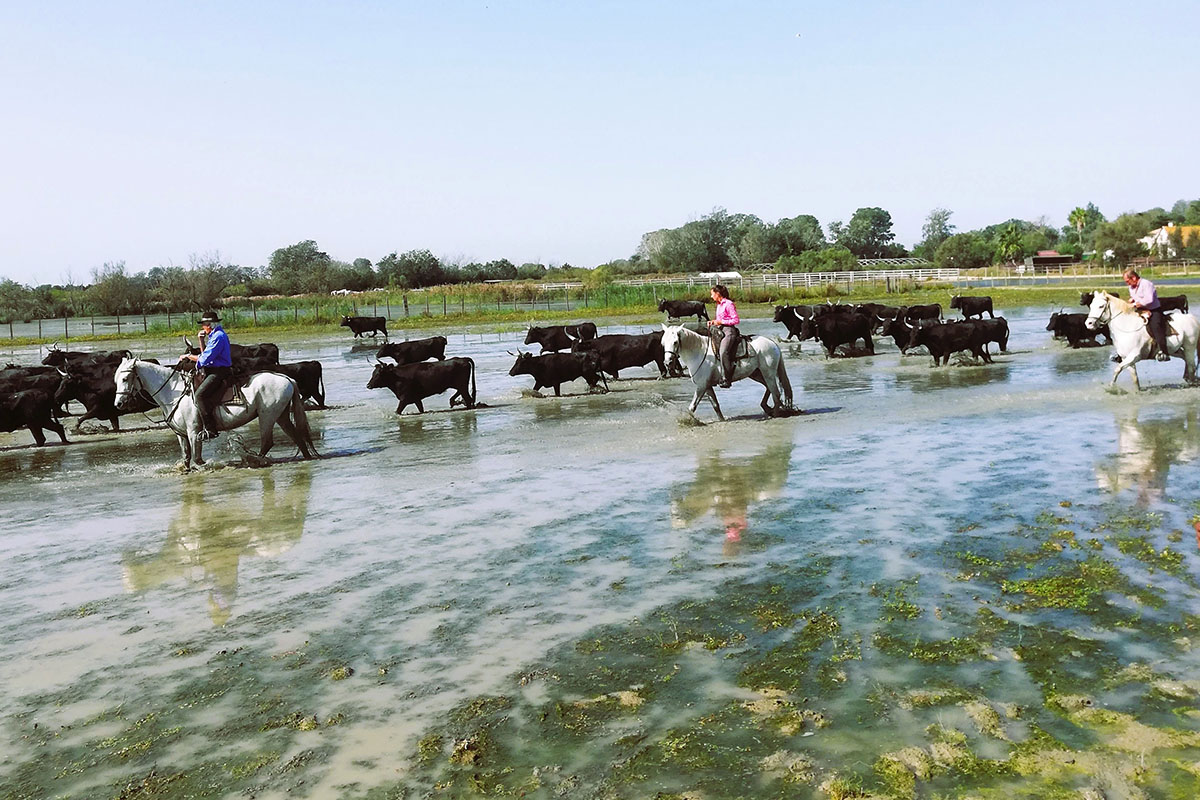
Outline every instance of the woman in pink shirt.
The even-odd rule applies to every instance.
[[[710,289],[711,298],[716,304],[716,311],[713,319],[708,322],[709,328],[715,328],[714,336],[720,336],[718,353],[722,368],[721,388],[730,388],[733,371],[734,351],[740,333],[736,327],[740,321],[739,315],[726,287],[718,283]]]

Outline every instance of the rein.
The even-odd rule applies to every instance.
[[[191,394],[190,381],[185,384],[185,388],[166,413],[163,422],[173,431],[179,435],[185,434],[172,424],[173,417],[176,412],[183,397]],[[149,393],[149,397],[156,402],[157,395],[179,375],[185,375],[185,373],[176,373],[172,372],[155,391]],[[147,390],[146,384],[140,373],[136,368],[136,361],[131,366],[131,376],[143,391]]]
[[[1112,309],[1112,298],[1106,298],[1104,308],[1097,316],[1095,323],[1097,326],[1106,324],[1120,332],[1125,333],[1135,333],[1146,326],[1145,321],[1136,310],[1131,310],[1115,314]],[[1127,314],[1131,315],[1137,319],[1136,326],[1132,328],[1122,328],[1114,323]]]

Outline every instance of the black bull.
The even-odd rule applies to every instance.
[[[863,340],[868,353],[874,354],[874,347],[871,337],[873,319],[859,313],[834,313],[806,320],[801,324],[800,340],[815,338],[820,340],[826,351],[826,357],[831,357],[839,345],[852,345],[859,339]]]
[[[590,341],[576,342],[571,352],[588,352],[595,353],[599,360],[599,370],[618,380],[621,369],[644,366],[652,362],[657,366],[661,377],[667,377],[667,373],[661,332],[641,334],[607,334]]]
[[[541,346],[541,352],[554,352],[565,349],[570,349],[578,341],[590,341],[595,339],[598,331],[596,325],[590,321],[575,325],[541,326],[531,326],[527,332],[523,345],[537,344]]]
[[[964,296],[956,295],[951,298],[950,308],[960,310],[964,318],[976,316],[982,319],[982,314],[986,311],[991,319],[995,318],[992,298],[988,296]]]
[[[1186,295],[1182,294],[1173,296],[1159,296],[1160,309],[1165,313],[1171,311],[1179,311],[1187,314],[1189,310],[1189,303]],[[1094,297],[1094,292],[1082,292],[1080,298],[1080,306],[1090,306]]]
[[[943,366],[947,364],[951,353],[967,350],[988,364],[993,362],[986,349],[987,329],[972,322],[960,323],[937,323],[913,327],[909,348],[925,346],[933,358],[933,365],[937,366],[940,358]]]
[[[359,317],[343,316],[339,326],[350,328],[356,338],[368,332],[374,337],[381,331],[387,340],[386,317]]]
[[[376,359],[391,358],[398,364],[415,363],[432,359],[440,361],[445,359],[445,350],[448,340],[443,336],[435,336],[427,338],[402,342],[387,343],[381,346],[376,355]]]
[[[475,364],[471,358],[456,357],[437,362],[424,362],[402,365],[377,364],[367,385],[367,389],[388,388],[397,396],[398,404],[395,413],[401,414],[407,405],[415,404],[419,413],[424,413],[423,399],[454,389],[454,393],[449,400],[451,409],[460,402],[466,408],[472,408],[476,405]]]
[[[510,377],[526,374],[534,377],[534,391],[547,387],[553,387],[556,396],[561,396],[560,385],[580,378],[586,379],[590,389],[594,390],[603,379],[598,356],[594,352],[564,354],[550,353],[535,356],[531,353],[519,353],[509,373]]]
[[[702,319],[707,320],[709,319],[704,301],[678,300],[662,299],[658,305],[658,311],[667,313],[668,318],[679,319],[690,316],[697,316],[698,321]]]
[[[11,394],[0,396],[0,432],[11,432],[23,427],[28,429],[39,447],[45,444],[44,430],[50,430],[58,434],[64,444],[68,443],[62,425],[55,420],[53,414],[53,403],[49,393],[38,390],[24,390]]]

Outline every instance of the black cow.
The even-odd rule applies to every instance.
[[[12,432],[23,427],[28,429],[39,447],[46,445],[43,430],[50,430],[58,434],[63,444],[68,444],[62,425],[53,418],[53,402],[49,393],[38,390],[24,390],[9,394],[0,395],[0,432]]]
[[[314,400],[317,404],[316,408],[325,409],[325,388],[323,382],[323,368],[321,362],[314,360],[282,364],[264,364],[260,362],[251,371],[256,372],[273,372],[285,375],[294,381],[303,400]]]
[[[1053,332],[1055,338],[1066,338],[1071,348],[1078,348],[1087,343],[1088,346],[1098,346],[1095,336],[1102,335],[1111,346],[1111,338],[1107,324],[1101,326],[1095,330],[1089,330],[1084,324],[1088,314],[1078,313],[1053,312],[1045,330]]]
[[[990,318],[994,319],[993,302],[991,296],[966,296],[956,295],[951,298],[950,309],[960,309],[964,319],[977,316],[982,320],[982,314],[986,311]]]
[[[828,300],[825,304],[816,304],[812,306],[814,316],[819,317],[829,315],[855,313],[857,307],[852,304],[835,303]]]
[[[819,339],[826,350],[827,358],[832,356],[837,347],[844,344],[853,346],[858,339],[862,339],[869,354],[874,354],[873,342],[871,338],[872,320],[864,315],[856,313],[833,313],[803,321],[800,340],[812,338]]]
[[[895,344],[902,354],[906,354],[911,339],[914,326],[907,321],[900,314],[890,319],[884,319],[876,318],[879,331],[882,335],[892,337]]]
[[[590,341],[595,339],[598,331],[596,325],[590,321],[575,325],[539,326],[530,326],[523,343],[527,345],[532,344],[537,344],[541,346],[541,352],[556,352],[563,349],[570,349],[578,341]]]
[[[985,331],[972,322],[963,323],[934,323],[915,326],[912,331],[909,347],[925,346],[933,358],[933,366],[937,366],[940,358],[943,366],[947,364],[951,353],[968,350],[986,363],[993,363],[984,344]]]
[[[475,363],[472,358],[454,357],[438,362],[423,362],[401,365],[377,364],[367,385],[367,389],[388,388],[397,396],[398,403],[395,413],[400,415],[408,404],[415,404],[419,413],[424,413],[422,400],[452,389],[454,393],[449,400],[451,409],[460,402],[465,408],[473,408],[476,402]]]
[[[356,339],[369,331],[374,338],[381,331],[387,341],[386,317],[359,317],[343,316],[340,323],[340,327],[349,327],[354,333]]]
[[[653,362],[657,365],[661,377],[666,378],[668,374],[665,365],[665,353],[662,346],[662,332],[645,334],[609,334],[598,337],[594,340],[576,342],[572,349],[573,353],[592,352],[598,356],[601,371],[610,375],[615,379],[619,379],[619,370],[643,366]]]
[[[785,305],[781,306],[775,306],[773,322],[784,324],[789,333],[785,339],[789,339],[799,336],[803,320],[813,317],[813,307],[809,305]]]
[[[865,315],[872,320],[872,333],[881,333],[883,324],[887,320],[894,319],[900,314],[900,308],[872,302],[860,304],[854,307],[857,312]]]
[[[1171,311],[1179,311],[1187,314],[1189,310],[1189,303],[1186,295],[1181,294],[1175,296],[1159,297],[1161,310],[1165,313]],[[1082,292],[1080,298],[1080,306],[1090,306],[1094,297],[1094,292]],[[1118,292],[1111,292],[1115,294]]]
[[[534,391],[547,387],[553,387],[556,397],[561,396],[560,384],[581,378],[585,379],[589,385],[589,390],[595,390],[598,383],[604,382],[606,392],[607,385],[600,370],[600,358],[595,352],[572,353],[566,354],[552,353],[535,356],[531,353],[518,353],[517,358],[509,372],[510,377],[526,374],[534,378]]]
[[[662,299],[658,305],[658,311],[667,313],[668,319],[679,319],[695,315],[698,322],[702,319],[708,322],[709,318],[704,301],[678,300]]]
[[[22,368],[0,372],[0,396],[6,395],[29,390],[42,392],[53,399],[55,392],[62,380],[62,375],[57,367],[38,367],[36,368]],[[70,414],[63,407],[56,407],[56,416],[66,416]]]
[[[381,346],[376,355],[377,360],[387,357],[391,358],[398,364],[416,363],[432,359],[440,361],[445,359],[445,348],[448,340],[443,336],[436,336],[428,338],[403,342],[387,343]]]
[[[273,343],[260,343],[256,345],[243,345],[230,343],[230,355],[233,368],[257,366],[261,363],[272,364],[279,364],[279,347]],[[185,345],[185,352],[198,356],[202,351],[201,347],[193,346],[186,335],[182,337]]]
[[[940,304],[934,303],[935,304],[914,305],[901,308],[900,313],[908,322],[913,323],[923,320],[940,320],[942,317],[942,309]]]
[[[69,365],[83,365],[87,366],[110,363],[116,366],[124,359],[133,357],[132,353],[128,350],[88,352],[84,351],[66,351],[53,346],[42,360],[41,364],[53,367],[65,367]]]
[[[994,342],[998,344],[1000,351],[1007,352],[1007,346],[1010,330],[1006,319],[1001,317],[987,320],[953,320],[953,324],[968,324],[973,325],[982,332],[985,351],[989,342]]]
[[[100,365],[91,367],[72,366],[62,376],[53,396],[56,403],[64,404],[72,400],[80,402],[85,408],[85,413],[77,418],[75,426],[77,431],[84,421],[95,419],[109,422],[114,432],[120,430],[118,417],[125,414],[146,412],[154,409],[157,405],[149,395],[141,390],[118,408],[116,402],[115,366]]]

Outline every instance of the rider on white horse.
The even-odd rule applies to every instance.
[[[1167,334],[1167,323],[1154,285],[1150,280],[1142,279],[1136,270],[1130,268],[1125,270],[1123,277],[1129,289],[1130,301],[1139,312],[1149,312],[1148,329],[1158,348],[1156,359],[1160,361],[1170,361],[1170,355],[1166,344]]]
[[[196,404],[203,424],[203,429],[200,434],[202,441],[217,438],[218,429],[215,419],[215,413],[221,394],[229,379],[232,365],[229,338],[219,323],[221,319],[214,311],[203,313],[199,323],[201,328],[197,335],[204,344],[204,351],[199,355],[185,354],[180,358],[195,361],[197,369],[203,370],[204,378],[195,393]]]
[[[731,388],[735,350],[740,334],[737,328],[740,319],[735,306],[729,295],[728,288],[721,284],[716,284],[710,290],[711,299],[717,304],[714,318],[707,323],[710,328],[714,328],[713,337],[719,339],[718,354],[722,369],[722,376],[719,386],[723,388]]]

